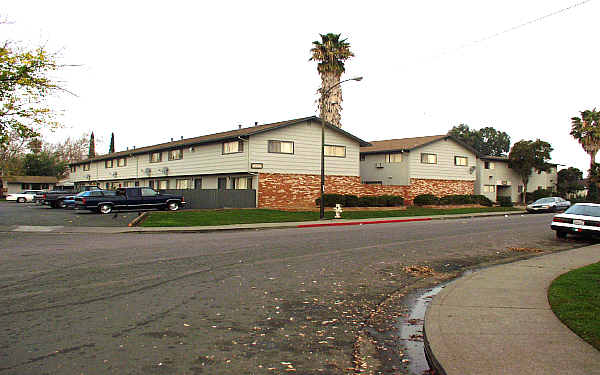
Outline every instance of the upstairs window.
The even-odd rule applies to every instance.
[[[222,154],[240,153],[243,152],[243,141],[233,141],[231,142],[226,142],[222,144]]]
[[[91,164],[89,163],[87,164],[83,164],[83,171],[89,171],[91,166]]]
[[[113,168],[113,159],[109,159],[111,160],[105,160],[105,168]]]
[[[290,141],[269,140],[268,143],[268,152],[271,153],[275,153],[294,154],[294,143]]]
[[[454,162],[455,166],[468,166],[468,159],[467,157],[459,156],[455,156],[454,158]]]
[[[421,153],[421,163],[428,164],[437,164],[437,154]]]
[[[127,159],[125,158],[121,158],[117,159],[117,166],[119,167],[123,167],[127,165]]]
[[[345,146],[333,145],[324,145],[324,156],[333,157],[340,157],[345,158],[346,156],[346,148]]]
[[[161,162],[162,160],[162,152],[153,152],[155,153],[150,153],[150,163],[154,163]]]
[[[389,153],[391,154],[386,154],[386,163],[401,163],[402,161],[402,154],[400,153]]]
[[[183,158],[183,149],[174,149],[176,150],[171,150],[169,151],[168,160],[179,160]]]
[[[492,162],[487,161],[485,162],[484,163],[484,169],[495,169],[495,164]]]

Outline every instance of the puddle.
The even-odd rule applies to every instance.
[[[399,333],[399,337],[404,347],[404,358],[409,360],[408,365],[408,369],[411,374],[418,375],[426,374],[430,370],[429,365],[426,359],[424,349],[423,332],[424,316],[428,305],[432,298],[444,288],[445,283],[432,289],[428,289],[424,292],[420,291],[408,297],[408,305],[412,307],[408,317],[400,319],[396,325]]]

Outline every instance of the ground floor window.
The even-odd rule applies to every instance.
[[[177,179],[176,182],[176,189],[189,189],[189,180],[187,179]]]
[[[194,180],[194,189],[202,189],[202,178],[197,178],[195,179]]]
[[[494,185],[484,185],[483,188],[483,192],[486,193],[492,193],[496,192],[496,186]]]
[[[158,189],[160,190],[164,190],[168,189],[168,180],[159,180],[158,183]]]
[[[221,190],[225,190],[227,187],[227,178],[225,177],[219,177],[218,180],[218,189]]]
[[[252,189],[252,178],[250,177],[239,177],[234,179],[234,189]]]
[[[363,184],[372,185],[382,185],[382,181],[363,181]]]

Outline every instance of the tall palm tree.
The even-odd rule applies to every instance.
[[[595,161],[596,155],[600,149],[600,111],[597,112],[595,108],[592,110],[586,110],[581,113],[581,117],[573,117],[571,120],[572,125],[570,134],[579,142],[584,150],[590,157],[590,168],[592,171]]]
[[[344,61],[355,55],[350,50],[350,45],[346,39],[340,39],[341,34],[327,33],[329,34],[320,34],[322,41],[314,41],[313,44],[311,61],[318,61],[318,71],[321,77],[322,83],[320,91],[321,95],[321,100],[319,101],[320,117],[334,125],[341,127],[341,111],[342,95],[340,83],[341,75],[345,72]]]

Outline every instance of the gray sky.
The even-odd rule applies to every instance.
[[[347,62],[345,78],[364,75],[364,81],[344,83],[343,129],[367,141],[442,134],[462,122],[473,128],[492,126],[509,134],[513,143],[522,139],[540,138],[554,145],[553,161],[586,170],[590,160],[570,134],[570,118],[579,115],[579,111],[600,107],[599,89],[600,85],[597,19],[600,14],[600,0],[468,0],[382,1],[236,1],[221,2],[163,1],[80,1],[4,0],[0,15],[14,24],[0,26],[2,37],[33,47],[42,44],[62,54],[61,63],[83,65],[66,69],[59,77],[77,97],[63,95],[54,102],[64,113],[62,120],[68,127],[47,138],[55,141],[94,130],[98,152],[106,153],[111,132],[115,132],[117,150],[235,129],[240,124],[266,123],[317,114],[316,91],[320,84],[315,62],[309,62],[311,44],[322,33],[335,32],[347,37],[356,56]],[[581,5],[532,23],[528,22],[576,4]]]

